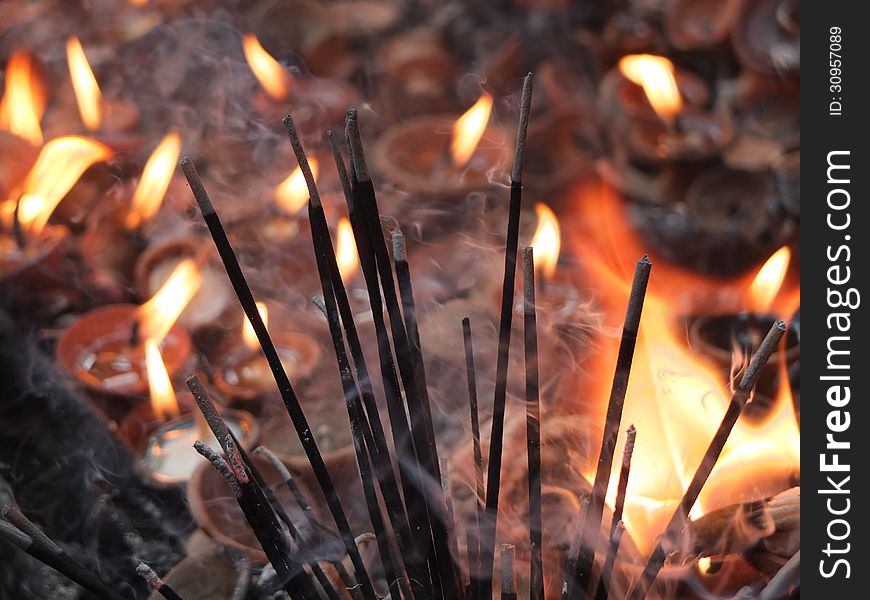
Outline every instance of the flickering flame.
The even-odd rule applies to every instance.
[[[99,128],[101,121],[101,93],[95,77],[86,57],[81,43],[77,37],[73,36],[68,39],[66,48],[68,65],[72,83],[82,121],[89,130],[95,130]]]
[[[749,295],[753,310],[765,313],[769,311],[781,288],[790,262],[791,254],[789,247],[785,246],[778,250],[765,262],[752,282],[749,289]]]
[[[300,167],[296,167],[290,175],[275,188],[275,193],[276,201],[283,210],[289,214],[295,214],[303,208],[308,200],[309,194],[307,185]],[[309,163],[313,177],[316,181],[318,173],[318,164],[315,158],[309,158]]]
[[[682,110],[682,101],[675,77],[675,71],[672,62],[664,57],[646,54],[624,56],[619,63],[620,70],[625,77],[634,83],[643,87],[646,96],[656,113],[663,121],[670,122]]]
[[[112,153],[108,147],[91,139],[78,136],[66,136],[51,140],[42,149],[28,175],[21,190],[18,211],[18,220],[22,227],[30,233],[37,234],[43,230],[55,208],[88,168],[98,162],[108,159]]]
[[[340,275],[343,281],[347,282],[358,268],[359,262],[352,228],[348,219],[344,217],[339,220],[337,230],[336,259]]]
[[[175,169],[181,149],[181,139],[179,134],[175,132],[169,132],[163,139],[152,153],[145,165],[140,179],[133,194],[132,204],[126,220],[126,225],[130,228],[135,227],[153,217],[160,208]]]
[[[43,87],[33,66],[30,54],[21,50],[13,52],[7,65],[5,77],[5,91],[0,106],[0,127],[36,145],[41,145],[43,141],[40,123],[45,107],[45,95]]]
[[[259,82],[270,96],[277,100],[287,99],[288,93],[288,74],[279,62],[264,49],[254,34],[245,34],[243,41],[243,51],[249,66]]]
[[[450,153],[454,167],[461,167],[465,165],[474,153],[485,131],[490,118],[493,102],[492,96],[484,92],[474,105],[458,118],[453,127]]]
[[[243,314],[242,335],[243,342],[247,348],[254,350],[260,348],[259,342],[257,336],[246,315]],[[268,308],[263,302],[257,302],[256,306],[265,326],[268,327]]]
[[[154,415],[166,420],[179,416],[180,412],[173,386],[159,349],[159,343],[153,339],[145,339],[145,355],[151,405]]]
[[[539,272],[546,278],[551,278],[555,273],[561,249],[561,234],[558,219],[548,206],[539,202],[535,207],[538,220],[538,224],[531,243],[534,249],[535,270]]]
[[[200,272],[193,260],[185,259],[177,265],[170,276],[160,289],[146,302],[139,307],[139,320],[141,336],[146,339],[152,339],[159,343],[164,339],[191,299],[199,289],[201,282]]]
[[[745,310],[746,277],[723,280],[710,279],[653,257],[654,265],[644,307],[622,421],[636,424],[638,432],[623,519],[629,534],[642,552],[649,552],[657,536],[661,534],[714,435],[731,398],[727,371],[687,345],[683,316],[704,313],[738,313]],[[779,353],[781,374],[779,391],[761,419],[739,419],[711,475],[691,513],[692,519],[726,505],[765,497],[786,488],[790,477],[800,470],[800,437],[784,363],[784,353]],[[613,330],[617,331],[629,292],[634,262],[646,248],[630,228],[620,199],[608,188],[602,187],[579,194],[577,222],[587,227],[568,238],[577,256],[583,256],[590,280],[596,282],[606,314],[613,315]],[[588,385],[595,408],[594,418],[603,421],[619,345],[618,336],[600,335],[597,356],[583,366],[583,385]],[[777,314],[790,315],[800,297],[794,289],[778,294],[771,309]],[[608,491],[608,503],[614,501],[620,461],[616,459]],[[582,470],[587,479],[594,477],[595,463]],[[625,437],[621,436],[615,456],[620,456]]]
[[[698,560],[698,567],[699,571],[703,574],[707,574],[709,571],[712,564],[712,558],[708,556],[702,557]]]

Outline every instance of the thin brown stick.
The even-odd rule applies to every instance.
[[[733,394],[723,419],[670,521],[649,559],[642,574],[629,596],[630,600],[643,600],[664,563],[667,554],[662,541],[670,541],[683,527],[689,514],[712,471],[744,407],[749,400],[752,391],[763,368],[777,347],[785,332],[786,326],[785,321],[776,321],[757,350]]]
[[[470,576],[470,596],[472,600],[476,600],[480,595],[479,585],[481,550],[481,528],[484,517],[485,495],[482,452],[480,438],[479,416],[476,371],[474,361],[473,342],[470,319],[465,317],[462,322],[470,412],[471,429],[475,474],[475,501],[476,509],[474,517],[469,526],[468,543],[467,551]]]

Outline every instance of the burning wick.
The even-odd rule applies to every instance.
[[[791,260],[791,251],[786,245],[778,250],[765,262],[752,282],[748,292],[751,303],[752,310],[762,313],[768,313],[783,284]]]
[[[682,101],[675,77],[675,70],[672,62],[664,57],[648,54],[637,54],[624,56],[619,63],[619,69],[626,78],[643,88],[646,96],[659,118],[670,128],[679,129],[679,115],[682,110]]]
[[[157,343],[152,339],[146,339],[145,346],[146,366],[150,397],[153,413],[165,421],[180,416],[180,411],[175,392]]]
[[[6,130],[36,146],[41,145],[43,141],[40,123],[45,107],[45,93],[41,82],[33,66],[30,54],[20,49],[13,53],[8,62],[5,75],[5,90],[3,98],[0,102],[0,128]]]
[[[250,33],[244,36],[243,43],[243,51],[248,64],[258,81],[269,95],[276,100],[285,100],[289,94],[289,76],[281,64],[265,50],[255,35]]]
[[[162,203],[167,191],[181,151],[181,138],[177,132],[171,132],[165,136],[154,150],[146,163],[133,195],[131,207],[126,219],[125,224],[128,228],[132,229],[149,220],[157,213]]]
[[[459,169],[466,165],[474,153],[485,131],[490,118],[493,102],[492,96],[484,92],[473,106],[454,122],[450,151],[453,167]]]
[[[164,339],[187,305],[199,289],[201,284],[201,278],[199,270],[193,260],[186,259],[177,265],[170,276],[164,284],[153,297],[139,307],[138,314],[139,330],[146,339],[152,339],[159,343]]]
[[[534,249],[534,263],[535,271],[539,278],[539,285],[543,286],[547,280],[551,280],[555,274],[559,258],[561,246],[561,235],[559,223],[555,214],[546,204],[538,202],[535,207],[538,223],[536,231],[530,244]]]
[[[67,59],[72,83],[81,117],[86,128],[92,131],[99,129],[101,121],[101,93],[96,79],[88,62],[81,43],[75,35],[68,39],[66,47]]]

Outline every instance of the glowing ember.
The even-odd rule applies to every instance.
[[[550,208],[542,203],[537,203],[535,208],[538,219],[538,224],[531,243],[534,249],[535,269],[549,279],[555,274],[561,247],[561,234],[558,219]]]
[[[153,217],[160,208],[175,169],[181,149],[181,139],[178,133],[170,132],[163,139],[150,156],[143,170],[142,175],[134,192],[131,208],[126,220],[126,225],[131,228],[135,227]]]
[[[246,315],[243,315],[242,332],[242,336],[243,342],[247,348],[254,350],[258,349],[260,346],[257,336]],[[263,302],[257,302],[256,306],[265,326],[268,327],[268,308]]]
[[[199,289],[201,282],[200,272],[193,260],[187,259],[178,264],[162,287],[145,303],[139,307],[140,329],[142,337],[160,342],[164,339],[186,306]]]
[[[704,311],[742,312],[746,280],[741,277],[731,281],[712,280],[657,260],[647,295],[622,422],[637,424],[638,434],[623,520],[630,535],[643,553],[649,551],[656,536],[660,534],[720,423],[730,397],[727,378],[720,367],[693,352],[686,343],[682,317]],[[799,471],[800,438],[787,378],[783,376],[775,400],[761,421],[742,419],[737,423],[710,478],[691,514],[693,519],[728,504],[755,499],[780,491],[790,476]],[[617,315],[624,311],[631,275],[630,266],[644,248],[627,225],[619,199],[607,187],[580,197],[581,221],[596,225],[569,240],[603,293],[602,299],[608,314]],[[600,416],[607,406],[610,379],[618,348],[616,339],[602,338],[601,353],[585,368],[595,374],[592,393]],[[777,314],[791,314],[799,297],[793,292],[780,294],[771,308]],[[607,501],[613,502],[619,473],[617,465],[610,482]],[[590,481],[594,474],[595,464],[583,472]]]
[[[245,34],[243,41],[243,51],[249,66],[259,82],[270,96],[277,100],[287,99],[288,93],[288,75],[280,63],[264,49],[254,34]]]
[[[301,168],[297,167],[287,178],[276,187],[275,192],[276,201],[283,210],[289,214],[295,214],[301,210],[305,205],[309,197],[308,190]],[[313,177],[316,181],[318,173],[318,165],[315,158],[311,157],[309,162]]]
[[[43,230],[55,208],[88,168],[98,162],[108,159],[113,154],[108,147],[98,142],[79,136],[68,136],[53,139],[43,147],[25,181],[21,190],[16,191],[20,194],[18,218],[22,227],[30,233],[37,234]],[[13,194],[13,202],[17,194]]]
[[[749,295],[753,310],[764,313],[769,312],[774,301],[784,281],[791,257],[791,253],[789,247],[782,247],[771,256],[761,268],[749,287]]]
[[[99,128],[101,120],[101,93],[97,82],[85,55],[84,50],[78,38],[72,35],[67,42],[67,59],[72,83],[81,117],[84,124],[89,130],[95,130]]]
[[[492,97],[484,92],[473,106],[466,111],[454,124],[450,151],[454,167],[461,167],[465,165],[474,153],[485,131],[490,118],[493,102]]]
[[[348,219],[343,217],[338,223],[337,232],[336,259],[341,277],[343,281],[347,282],[357,269],[359,265],[352,228]]]
[[[648,54],[627,55],[620,60],[619,65],[620,70],[627,79],[643,87],[646,96],[656,113],[663,121],[670,122],[678,115],[682,108],[682,101],[675,77],[675,71],[672,62],[664,57]]]
[[[42,84],[35,71],[30,54],[20,50],[13,53],[7,65],[5,77],[5,90],[3,98],[0,102],[0,127],[36,145],[42,144],[43,138],[40,123],[45,107],[45,96]]]
[[[151,406],[154,414],[165,420],[179,416],[180,412],[175,393],[167,370],[159,349],[159,343],[152,339],[146,339],[145,344],[145,355]]]

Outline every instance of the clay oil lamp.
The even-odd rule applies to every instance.
[[[782,287],[790,264],[791,252],[785,245],[777,251],[763,264],[749,284],[742,302],[748,310],[733,314],[715,314],[694,318],[689,325],[689,339],[698,352],[714,360],[728,380],[732,380],[745,365],[758,346],[765,333],[777,319],[792,316],[775,314],[774,305]],[[772,356],[757,385],[755,399],[744,409],[748,418],[763,416],[771,405],[781,384],[780,378],[782,365],[789,366],[799,359],[800,349],[796,331],[790,325],[781,348]]]
[[[58,362],[85,388],[99,396],[126,397],[141,395],[147,391],[146,362],[144,340],[159,341],[159,347],[169,373],[173,375],[188,365],[191,355],[191,341],[188,332],[175,322],[200,285],[199,271],[193,261],[187,260],[180,263],[162,288],[143,305],[121,304],[103,306],[83,314],[64,332],[59,340],[56,351]]]
[[[218,451],[219,446],[200,411],[195,410],[183,415],[170,378],[156,342],[148,338],[144,345],[152,414],[164,422],[150,434],[141,449],[139,467],[152,481],[161,484],[176,484],[186,482],[201,464],[201,457],[192,446],[198,439]],[[245,412],[223,409],[221,413],[228,428],[242,444],[251,443],[257,436],[258,428],[252,416]],[[188,395],[187,404],[194,404]]]
[[[275,391],[275,382],[270,368],[261,349],[255,333],[246,317],[242,315],[238,333],[222,353],[223,357],[222,363],[217,367],[214,374],[215,384],[223,396],[230,400],[244,403],[259,400]],[[292,382],[303,381],[311,375],[320,358],[320,347],[314,339],[304,333],[272,331],[271,334],[283,366]],[[268,309],[264,303],[257,303],[258,309],[268,327]]]
[[[67,64],[78,116],[85,130],[118,152],[136,150],[142,142],[141,136],[133,132],[139,121],[139,111],[134,105],[124,99],[105,96],[102,92],[80,41],[76,36],[71,36],[66,42],[66,52]],[[59,109],[52,117],[52,130],[70,126],[67,120],[69,110]]]
[[[627,149],[633,158],[653,164],[661,162],[686,161],[701,161],[717,155],[725,145],[731,141],[733,133],[728,115],[705,111],[697,105],[687,105],[683,101],[674,66],[668,59],[657,55],[642,54],[625,56],[620,60],[619,70],[626,79],[641,87],[657,118],[629,118],[630,124],[625,132]]]
[[[133,281],[135,261],[145,247],[147,235],[144,230],[156,215],[164,202],[181,149],[181,138],[176,132],[169,132],[152,152],[145,164],[140,177],[131,191],[131,185],[124,183],[116,185],[106,196],[102,204],[93,211],[86,230],[80,240],[81,253],[87,263],[95,273],[119,287],[128,288]],[[157,288],[145,295],[150,296]]]
[[[339,122],[343,117],[347,107],[355,103],[357,97],[353,88],[337,79],[327,79],[295,77],[263,47],[256,35],[249,33],[244,36],[242,45],[245,58],[262,89],[255,92],[253,101],[256,111],[268,118],[278,120],[287,114],[288,103],[292,103],[294,111],[294,118],[304,130],[315,130]]]
[[[472,191],[489,189],[498,175],[509,164],[512,144],[507,133],[489,122],[494,98],[484,92],[475,103],[459,118],[426,116],[407,120],[390,127],[378,140],[373,150],[373,160],[381,176],[412,196],[423,196],[435,199],[458,199]],[[395,209],[392,214],[403,214]]]
[[[191,262],[197,266],[199,287],[178,317],[178,322],[190,332],[194,332],[215,322],[228,308],[232,303],[232,291],[212,246],[205,244],[202,239],[194,236],[176,236],[157,242],[140,254],[135,264],[133,280],[134,288],[141,297],[151,297],[167,283],[177,268],[185,262]]]
[[[56,207],[89,167],[110,157],[112,152],[101,143],[79,136],[68,136],[51,140],[43,147],[25,180],[11,191],[9,199],[0,204],[0,220],[2,227],[0,234],[0,279],[6,292],[18,294],[24,290],[35,292],[29,299],[21,297],[12,304],[24,306],[20,301],[35,302],[31,309],[44,308],[60,302],[55,308],[62,308],[67,303],[62,299],[69,293],[77,295],[72,282],[74,275],[64,260],[69,244],[69,230],[61,225],[50,225],[49,220]]]

